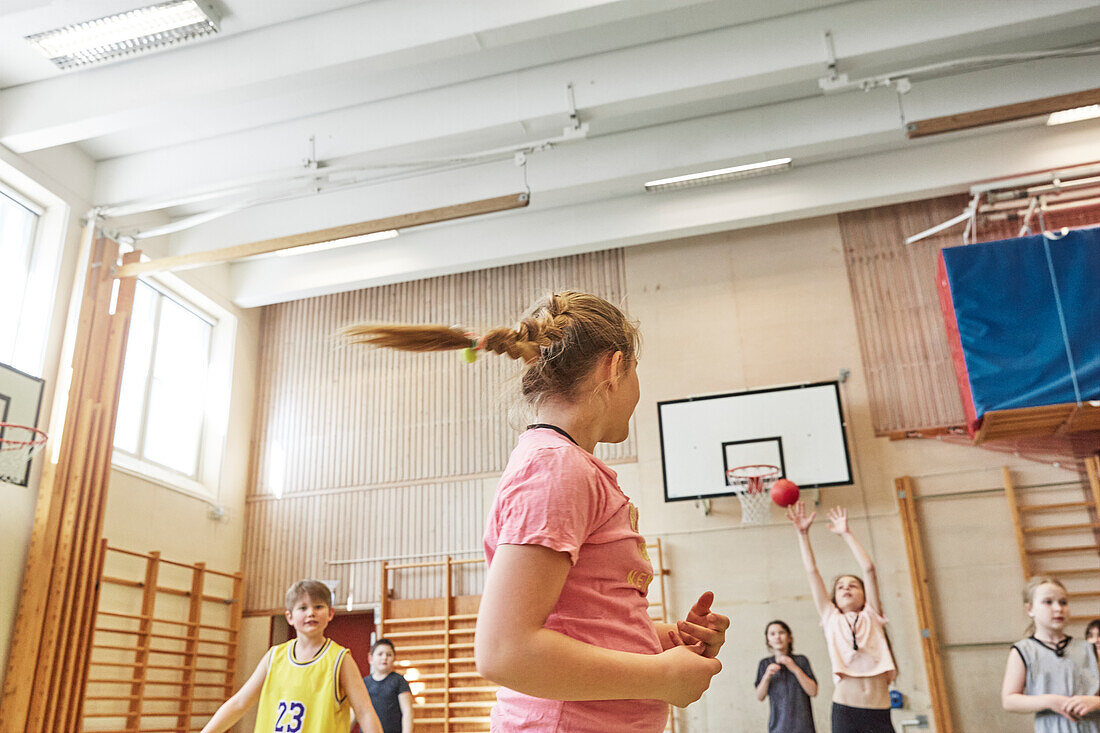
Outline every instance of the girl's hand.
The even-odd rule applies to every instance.
[[[1076,721],[1078,718],[1069,708],[1072,698],[1067,696],[1052,694],[1042,695],[1044,705],[1050,710],[1072,721]]]
[[[780,664],[774,662],[769,664],[765,671],[765,677],[769,679],[781,670]]]
[[[701,641],[704,645],[702,656],[710,658],[716,657],[725,640],[725,633],[731,624],[728,617],[711,611],[714,595],[710,590],[702,594],[687,615],[686,620],[677,622],[677,631],[684,643],[691,645]]]
[[[816,511],[807,516],[805,506],[803,501],[799,501],[792,506],[787,508],[786,515],[801,535],[807,533],[816,516]]]
[[[716,659],[702,657],[703,646],[701,642],[690,646],[677,645],[659,654],[666,677],[665,693],[660,699],[678,707],[685,707],[699,699],[709,686],[713,676],[722,670],[722,664]]]
[[[1082,718],[1100,709],[1100,696],[1081,695],[1068,698],[1064,705],[1065,713],[1068,713],[1078,719]]]
[[[795,666],[792,658],[788,655],[784,654],[780,654],[775,657],[775,663],[791,669]]]
[[[848,516],[846,508],[840,507],[835,507],[829,511],[828,517],[830,522],[829,530],[836,534],[841,535],[848,533]]]

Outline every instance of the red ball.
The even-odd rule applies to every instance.
[[[786,507],[794,504],[799,498],[799,487],[793,482],[784,478],[780,478],[773,483],[770,493],[774,503],[781,507]]]

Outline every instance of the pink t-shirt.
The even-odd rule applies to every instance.
[[[618,486],[615,472],[586,451],[551,429],[531,429],[522,434],[502,477],[488,519],[483,545],[489,565],[499,544],[538,545],[568,554],[572,565],[556,605],[544,626],[591,645],[628,652],[657,654],[662,648],[648,613],[647,589],[653,574],[643,538],[637,531],[638,512]],[[657,700],[555,701],[530,696],[502,687],[491,715],[491,731],[513,731],[579,733],[603,733],[623,731],[656,732],[664,729],[669,705]]]
[[[870,677],[891,671],[890,681],[896,674],[896,668],[883,629],[888,620],[868,604],[858,612],[841,612],[835,604],[830,603],[821,620],[835,680],[841,677]]]

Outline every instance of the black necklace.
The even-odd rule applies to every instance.
[[[1068,635],[1061,640],[1052,645],[1037,638],[1033,634],[1030,638],[1053,652],[1059,657],[1063,657],[1065,653],[1066,649],[1072,638]]]
[[[563,429],[557,426],[551,424],[537,423],[526,426],[526,430],[535,429],[549,429],[554,431],[565,437],[571,442],[579,446],[576,440]]]

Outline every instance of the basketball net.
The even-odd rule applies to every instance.
[[[735,492],[742,506],[742,525],[767,525],[769,518],[770,488],[780,473],[778,467],[769,465],[750,465],[729,469],[726,473],[727,483]]]
[[[46,433],[31,427],[13,424],[0,423],[0,481],[17,484],[22,484],[27,476],[28,464],[31,458],[45,446],[48,437]]]

